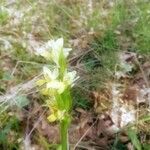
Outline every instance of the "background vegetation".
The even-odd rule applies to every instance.
[[[139,70],[146,75],[146,85],[149,90],[150,73],[146,74],[145,72],[149,72],[150,68],[149,62],[150,58],[150,4],[149,0],[104,0],[100,1],[96,0],[35,0],[1,0],[0,3],[0,95],[0,147],[5,150],[20,149],[32,147],[36,149],[52,149],[59,140],[58,138],[53,136],[52,130],[56,131],[55,125],[49,126],[45,119],[40,125],[39,120],[46,117],[47,110],[43,106],[44,97],[38,94],[37,90],[32,81],[40,76],[42,66],[46,65],[46,61],[41,57],[37,55],[38,49],[46,43],[50,39],[63,37],[65,40],[66,47],[72,47],[73,51],[69,58],[70,69],[76,69],[80,77],[75,86],[72,93],[74,99],[73,110],[73,124],[78,127],[80,118],[78,114],[84,114],[83,111],[92,113],[94,119],[105,110],[100,104],[95,104],[95,101],[91,100],[91,94],[94,91],[102,93],[110,98],[106,93],[109,93],[110,88],[109,84],[117,80],[120,83],[124,82],[125,86],[132,82],[138,75]],[[145,116],[149,119],[144,120],[140,125],[136,123],[136,130],[129,131],[128,136],[131,141],[131,145],[137,149],[150,149],[150,145],[149,132],[150,128],[149,124],[150,116],[149,118],[148,107],[144,105],[137,109],[142,113],[141,117]],[[138,58],[138,62],[134,63],[134,67],[132,71],[128,73],[130,80],[126,79],[124,81],[116,79],[115,75],[116,69],[120,64],[119,55],[124,52],[134,53]],[[126,145],[118,140],[118,135],[113,138],[113,142],[109,143],[107,148],[116,150],[129,149]],[[88,149],[92,145],[87,142],[79,145],[80,149]],[[96,149],[103,147],[102,144],[96,143],[92,146]],[[147,63],[146,69],[144,70],[143,65]],[[100,111],[96,111],[98,106],[100,106]],[[49,134],[46,133],[46,130],[51,130]],[[107,107],[112,107],[109,103]],[[133,137],[133,142],[131,137]]]

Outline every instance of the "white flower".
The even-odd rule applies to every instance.
[[[45,80],[46,86],[46,88],[52,90],[56,90],[60,95],[65,89],[65,84],[61,81],[57,80],[57,78],[59,74],[58,69],[55,69],[52,71],[46,67],[43,67],[43,72]]]
[[[46,88],[52,90],[52,89],[54,90],[58,90],[56,91],[60,94],[63,93],[64,90],[69,86],[73,87],[74,86],[74,82],[80,77],[76,76],[76,71],[69,72],[65,72],[64,76],[62,81],[61,81],[57,79],[59,75],[59,73],[58,69],[55,69],[52,71],[46,67],[43,67],[44,80],[40,80],[39,83],[39,85],[46,84]]]
[[[51,50],[52,48],[51,54],[51,58],[59,67],[59,59],[61,54],[63,54],[65,58],[69,55],[69,52],[73,49],[69,48],[63,48],[64,42],[63,38],[59,38],[59,39],[55,41],[53,39],[51,42]]]
[[[63,78],[64,82],[68,85],[71,85],[71,87],[74,86],[74,82],[80,77],[76,76],[76,71],[71,71],[73,72],[66,72],[64,75],[64,80]]]
[[[38,49],[38,54],[49,60],[51,60],[57,64],[58,67],[59,65],[59,61],[60,55],[62,55],[63,54],[65,58],[67,58],[69,54],[69,52],[73,49],[69,48],[63,48],[64,42],[63,38],[60,38],[56,40],[50,40]]]

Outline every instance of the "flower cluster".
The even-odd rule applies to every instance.
[[[67,69],[67,57],[72,49],[68,48],[64,48],[63,45],[64,43],[63,38],[61,38],[57,40],[52,40],[48,41],[45,47],[45,50],[43,47],[39,50],[39,54],[45,58],[47,60],[51,61],[54,65],[54,69],[50,69],[44,65],[43,70],[43,78],[37,81],[37,83],[41,88],[41,92],[48,97],[47,104],[48,107],[50,108],[51,114],[48,118],[50,122],[63,120],[66,116],[68,116],[72,101],[71,98],[70,93],[70,89],[74,84],[75,80],[77,80],[76,71],[71,71],[70,73]]]
[[[44,47],[39,48],[38,53],[46,59],[49,60],[51,60],[56,63],[57,66],[59,66],[59,60],[61,53],[63,54],[66,59],[69,54],[69,52],[73,49],[69,48],[63,48],[64,42],[63,38],[61,38],[59,39],[55,41],[56,40],[51,40],[46,43]]]

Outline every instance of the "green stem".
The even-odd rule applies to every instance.
[[[69,150],[68,136],[68,127],[69,125],[67,121],[66,120],[62,120],[64,121],[61,121],[60,125],[61,131],[61,142],[62,150]]]

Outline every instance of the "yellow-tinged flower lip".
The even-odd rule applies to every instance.
[[[57,117],[53,114],[50,115],[46,118],[50,121],[48,122],[53,122],[57,120]]]
[[[48,118],[47,119],[51,122],[58,121],[56,120],[60,121],[64,119],[65,110],[61,110],[57,109],[59,110],[51,110],[52,114],[48,116]]]
[[[46,82],[46,80],[45,79],[41,79],[39,80],[35,83],[39,86],[41,86],[45,84]]]
[[[53,89],[57,90],[59,94],[63,93],[64,89],[65,91],[65,87],[64,83],[56,80],[52,81],[47,83],[47,89]]]

